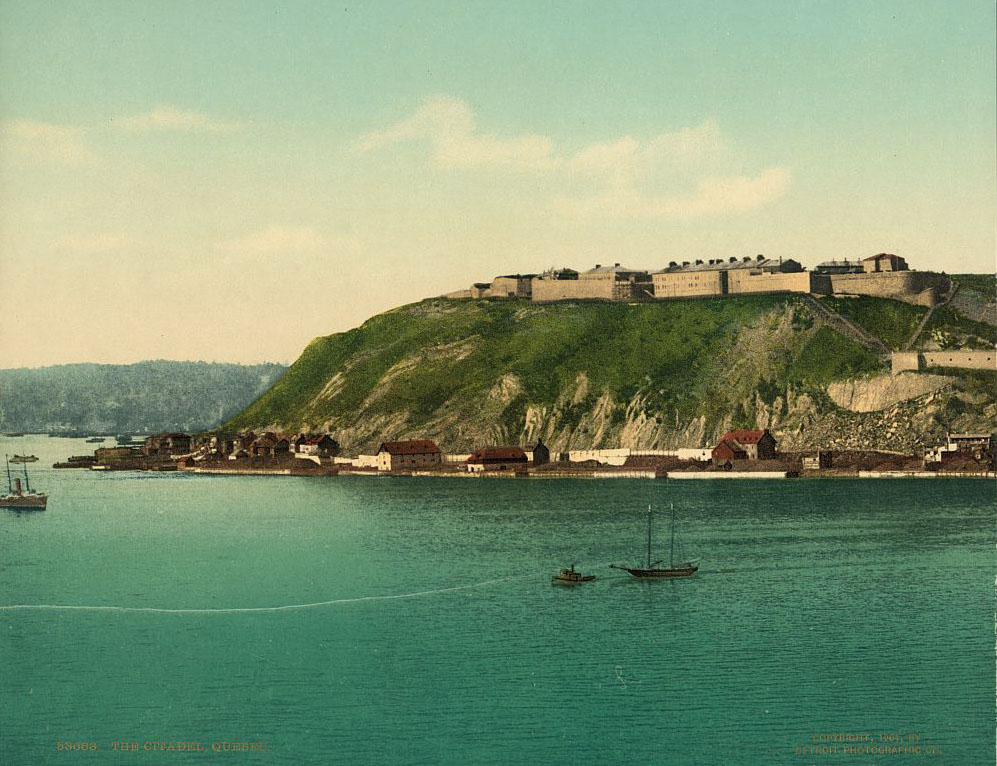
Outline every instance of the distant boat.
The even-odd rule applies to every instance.
[[[115,437],[117,444],[122,445],[129,445],[139,443],[133,439],[131,435],[127,434],[120,434]]]
[[[552,584],[557,585],[577,585],[593,581],[596,579],[595,575],[583,575],[575,570],[573,563],[570,568],[562,568],[559,574],[552,577]]]
[[[37,462],[38,458],[33,455],[20,455],[16,454],[10,458],[10,463],[20,463]]]
[[[86,440],[87,443],[101,443],[105,441],[104,437],[95,436],[87,439]]]
[[[5,433],[4,436],[13,438],[18,437],[22,437],[26,434],[22,433]]]
[[[644,579],[671,578],[692,576],[698,569],[698,560],[691,561],[675,562],[674,558],[675,538],[675,520],[674,505],[672,505],[670,554],[668,567],[659,567],[661,560],[651,562],[652,512],[651,506],[648,510],[647,557],[647,564],[643,567],[634,567],[609,565],[613,568],[624,570],[635,578]]]
[[[45,510],[47,503],[47,494],[38,493],[31,490],[27,474],[26,463],[22,465],[24,472],[24,484],[22,489],[21,478],[12,478],[9,466],[10,462],[5,454],[5,459],[8,482],[8,494],[0,497],[0,508]]]

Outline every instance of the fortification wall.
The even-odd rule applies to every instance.
[[[564,300],[591,299],[614,300],[614,281],[589,279],[569,280],[547,280],[538,278],[532,281],[532,301],[537,302],[546,302]]]
[[[934,306],[940,297],[948,289],[948,278],[943,275],[930,272],[904,271],[858,274],[827,275],[832,294],[863,295],[892,299],[917,305]]]
[[[702,271],[700,272],[675,272],[657,273],[652,275],[654,298],[716,297],[724,294],[726,286],[726,272],[716,271]]]
[[[951,350],[949,351],[900,352],[893,352],[891,356],[891,370],[894,375],[904,371],[915,371],[922,370],[928,367],[950,367],[976,369],[997,370],[997,353],[993,350]]]
[[[925,367],[957,367],[975,369],[985,369],[992,370],[997,369],[997,357],[994,350],[962,350],[954,351],[922,352]]]
[[[775,273],[752,274],[748,269],[736,269],[728,272],[728,294],[768,293],[781,292],[807,293],[811,291],[811,281],[809,272]]]

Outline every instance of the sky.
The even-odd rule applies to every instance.
[[[995,7],[992,0],[753,1],[555,2],[394,1],[346,2],[4,0],[0,5],[0,368],[82,362],[124,363],[157,358],[236,362],[293,361],[312,338],[352,328],[376,313],[503,274],[615,262],[653,270],[673,260],[762,254],[795,258],[804,264],[894,251],[917,269],[962,273],[995,270]]]

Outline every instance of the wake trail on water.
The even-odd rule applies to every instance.
[[[219,608],[175,608],[133,607],[109,605],[66,605],[34,604],[0,605],[0,611],[91,611],[125,613],[172,614],[266,613],[309,609],[346,604],[395,600],[424,597],[478,588],[505,582],[509,582],[536,576],[535,574],[529,574],[499,578],[463,585],[398,594],[342,598],[316,602],[265,607]]]

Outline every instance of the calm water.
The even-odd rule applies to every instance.
[[[800,755],[793,751],[821,733],[918,734],[942,752],[927,764],[994,763],[994,483],[976,480],[733,482],[452,480],[389,478],[242,478],[52,471],[53,460],[88,451],[81,441],[30,437],[0,441],[4,452],[33,452],[43,459],[28,470],[52,498],[44,513],[0,512],[0,603],[222,609],[267,607],[379,596],[417,595],[270,612],[189,614],[98,611],[0,611],[0,764],[122,763],[435,764],[851,764],[911,762],[911,756]],[[674,501],[686,553],[702,557],[702,573],[688,581],[632,582],[605,565],[643,557],[646,505],[664,509]],[[111,741],[265,741],[266,753],[111,753]],[[575,590],[551,587],[550,574],[573,561],[600,579]],[[59,752],[59,741],[97,741],[100,752]],[[667,546],[666,512],[661,512],[657,548]]]

